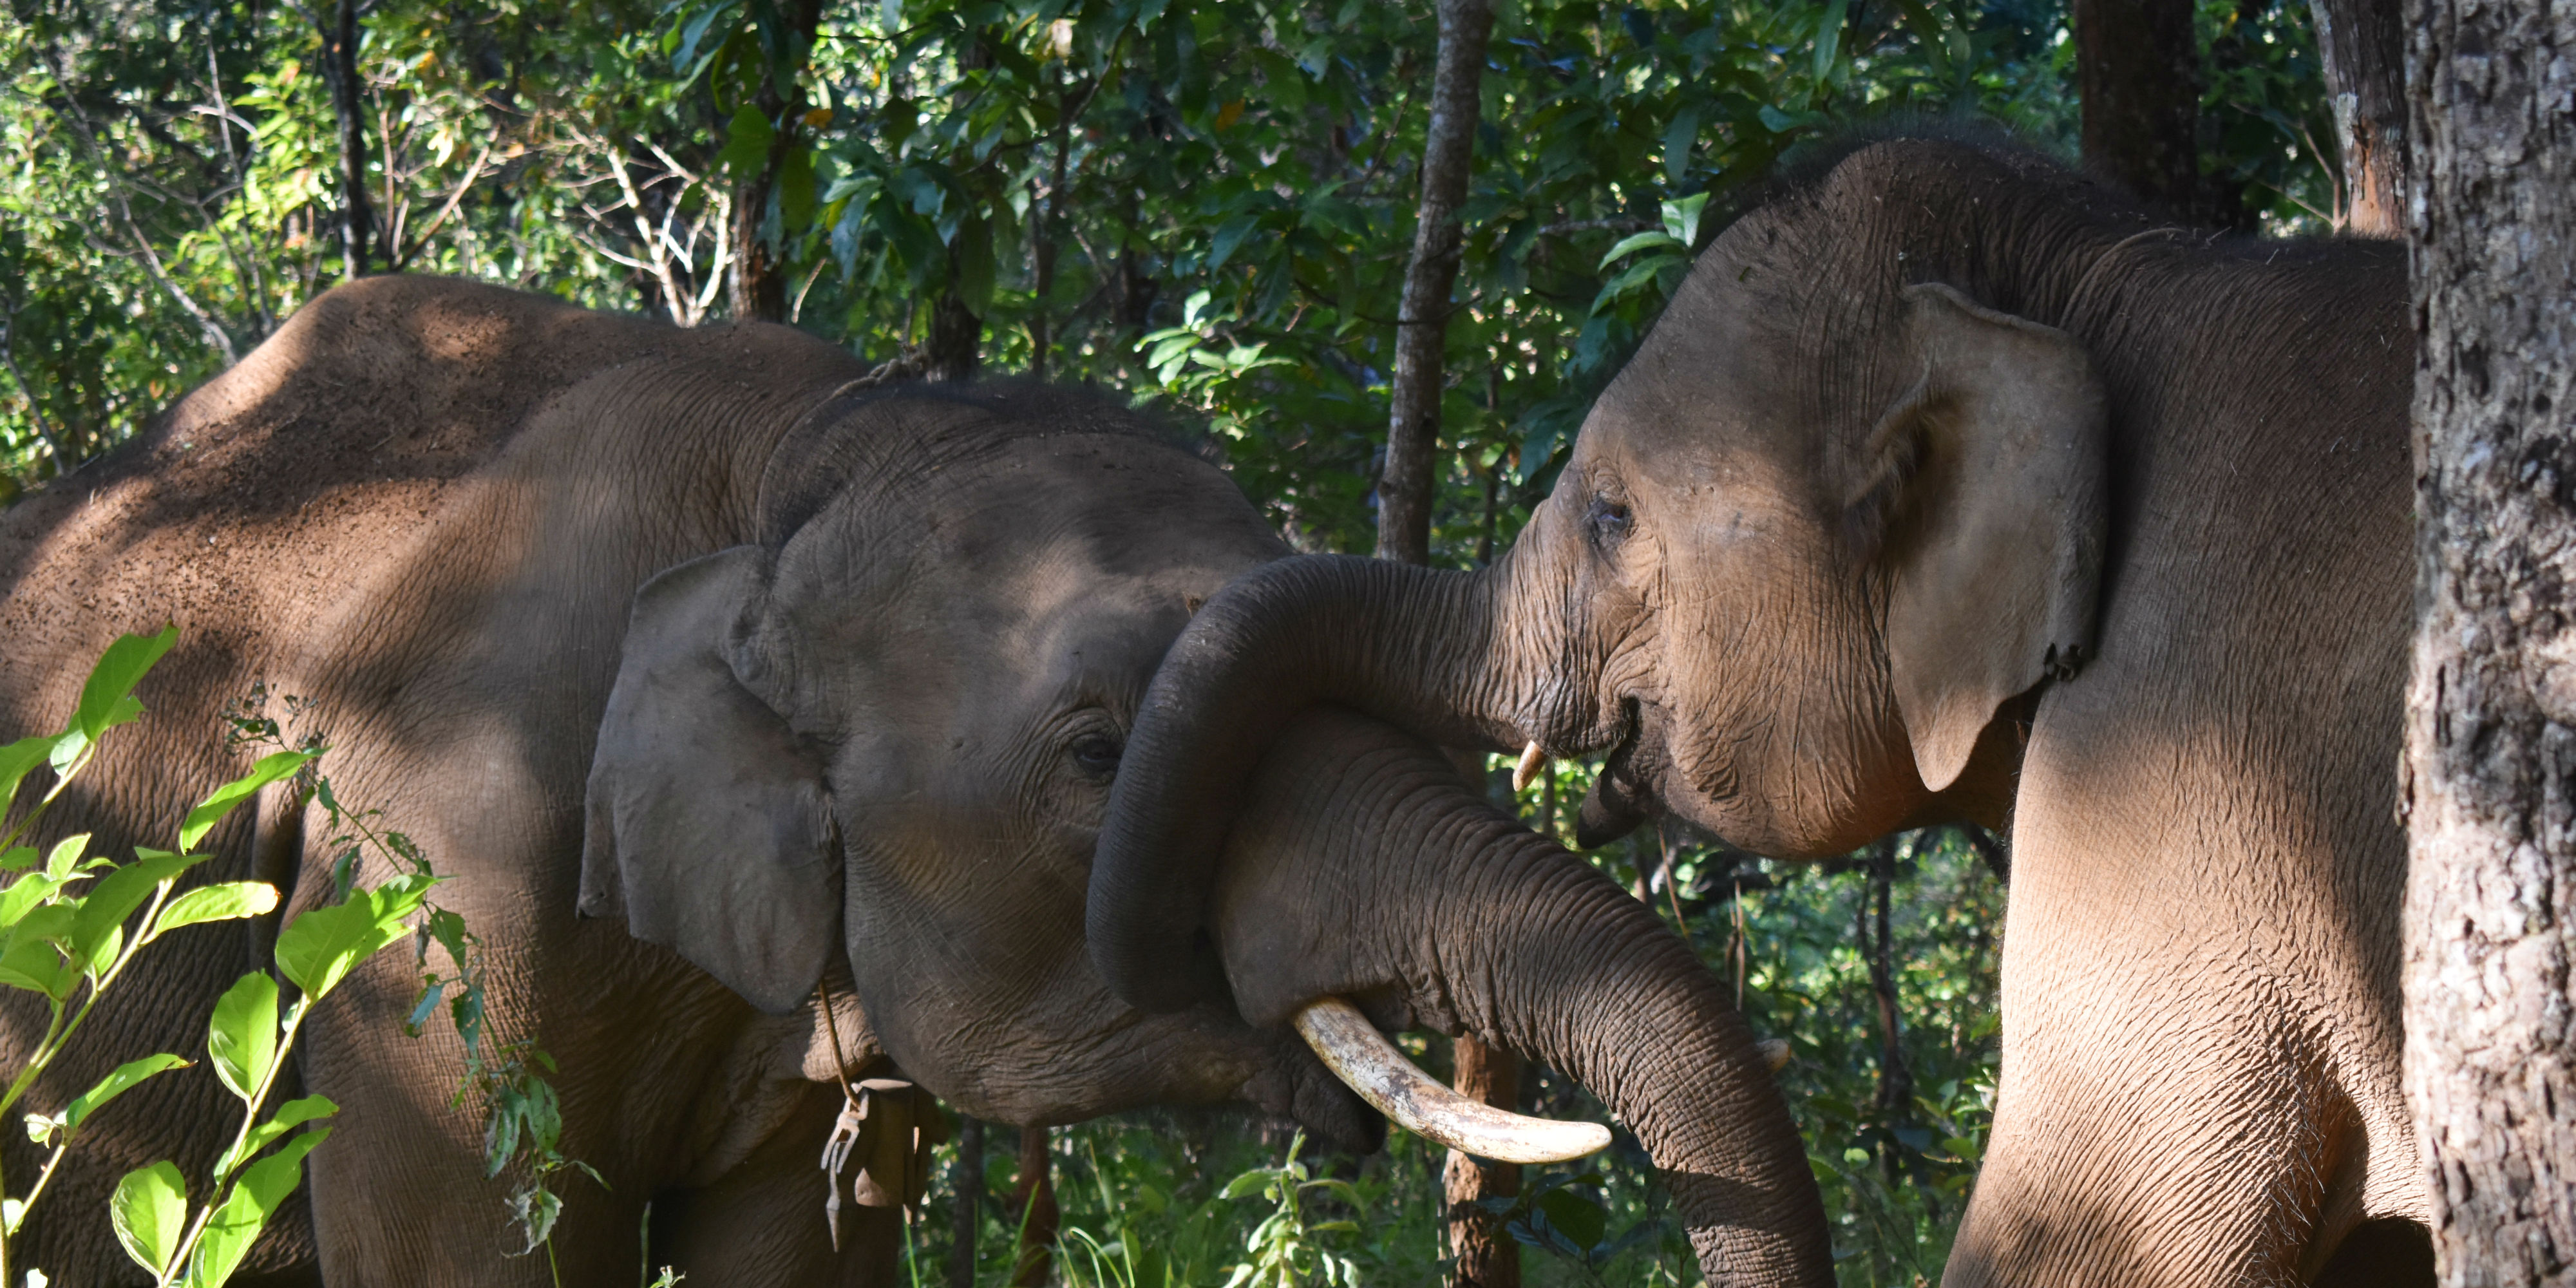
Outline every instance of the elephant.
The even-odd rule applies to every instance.
[[[335,286],[113,457],[73,473],[0,516],[1,719],[49,730],[112,635],[176,620],[183,638],[138,691],[152,715],[42,822],[109,852],[162,840],[189,800],[243,766],[214,736],[226,704],[257,684],[304,701],[338,800],[405,832],[448,879],[438,894],[485,941],[491,1030],[536,1041],[560,1063],[561,1149],[606,1183],[571,1182],[549,1255],[508,1258],[503,1182],[483,1175],[480,1124],[448,1104],[463,1066],[457,1038],[400,1032],[420,978],[405,952],[371,958],[307,1023],[294,1077],[343,1111],[243,1283],[442,1286],[635,1282],[640,1228],[650,1263],[723,1285],[895,1284],[902,1226],[892,1206],[852,1207],[835,1247],[817,1164],[849,1078],[899,1077],[992,1122],[1055,1125],[1144,1105],[1250,1104],[1344,1151],[1372,1148],[1384,1126],[1333,1074],[1394,1081],[1429,1117],[1460,1114],[1372,1035],[1298,1037],[1319,1007],[1510,1041],[1595,1087],[1671,1171],[1693,1236],[1760,1282],[1826,1282],[1824,1218],[1794,1130],[1745,1025],[1685,945],[1578,859],[1523,834],[1420,741],[1378,722],[1319,716],[1281,745],[1230,854],[1234,962],[1246,994],[1148,1015],[1115,1000],[1092,970],[1082,937],[1087,872],[1132,717],[1164,650],[1208,595],[1287,548],[1222,471],[1179,437],[1100,395],[1021,382],[906,384],[794,329],[754,322],[684,330],[466,281],[384,276]],[[228,1095],[200,1071],[149,1081],[104,1113],[21,1236],[28,1261],[73,1284],[132,1282],[100,1208],[117,1175],[162,1156],[201,1176],[235,1120]],[[264,961],[275,919],[241,934],[193,928],[144,957],[28,1105],[49,1112],[120,1058],[196,1043],[218,990]],[[206,878],[272,880],[293,913],[331,898],[333,854],[305,797],[278,785],[207,838]],[[23,1057],[38,1017],[0,1008],[0,1058]],[[898,1151],[876,1192],[920,1183],[922,1158]],[[29,1144],[0,1145],[11,1177],[32,1176]]]
[[[1311,702],[1336,703],[1457,746],[1606,758],[1581,820],[1595,841],[1661,812],[1782,860],[1833,856],[1897,830],[1961,821],[2009,831],[2011,884],[2002,953],[2002,1053],[1992,1135],[1943,1280],[1950,1286],[2430,1283],[2426,1182],[2402,1089],[2398,919],[2406,864],[2395,787],[2411,589],[2407,291],[2403,247],[2365,241],[2230,239],[2186,229],[2054,161],[1991,139],[1902,131],[1828,151],[1713,238],[1637,351],[1591,407],[1561,473],[1514,545],[1481,571],[1432,570],[1326,555],[1267,563],[1216,596],[1174,644],[1136,721],[1091,878],[1088,942],[1111,988],[1149,1011],[1195,996],[1214,965],[1197,938],[1218,873],[1208,860],[1273,733]]]

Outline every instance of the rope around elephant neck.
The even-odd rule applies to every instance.
[[[849,1103],[856,1104],[859,1099],[858,1091],[851,1079],[842,1045],[838,1035],[836,1022],[826,980],[818,978],[817,989],[818,1003],[822,1011],[828,1038],[832,1048],[834,1071]]]

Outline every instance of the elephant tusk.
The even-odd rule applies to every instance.
[[[1309,1003],[1294,1016],[1295,1027],[1329,1070],[1391,1121],[1433,1142],[1470,1155],[1502,1162],[1531,1164],[1567,1161],[1597,1152],[1611,1143],[1609,1129],[1597,1123],[1557,1121],[1520,1115],[1463,1096],[1421,1072],[1350,1003],[1336,996]]]
[[[1532,740],[1527,743],[1514,768],[1512,780],[1513,792],[1518,793],[1525,790],[1546,762],[1546,755],[1537,740]]]

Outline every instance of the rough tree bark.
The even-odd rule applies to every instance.
[[[2312,21],[2336,121],[2338,146],[2346,185],[2346,231],[2369,237],[2396,238],[2405,235],[2402,205],[2407,166],[2404,0],[2311,0]]]
[[[1481,108],[1480,83],[1494,14],[1486,0],[1438,0],[1438,53],[1423,160],[1415,239],[1399,306],[1387,456],[1378,489],[1377,557],[1418,564],[1426,562],[1450,300],[1462,253],[1460,208],[1465,200]],[[1452,1253],[1451,1283],[1459,1288],[1519,1288],[1519,1249],[1473,1201],[1518,1194],[1519,1168],[1485,1163],[1452,1150],[1443,1167]],[[1520,1061],[1514,1053],[1463,1035],[1453,1044],[1456,1090],[1506,1108],[1517,1102]]]
[[[1388,447],[1379,489],[1377,556],[1417,564],[1427,562],[1434,462],[1443,385],[1446,324],[1462,249],[1460,208],[1465,200],[1480,109],[1479,88],[1493,16],[1487,0],[1438,0],[1438,57],[1422,169],[1416,235],[1399,306]]]
[[[2408,222],[2418,342],[2413,437],[2418,496],[2416,629],[2401,807],[2411,835],[2404,974],[2407,1085],[2428,1175],[2440,1281],[2450,1286],[2576,1285],[2576,1013],[2569,991],[2576,946],[2576,604],[2576,240],[2576,7],[2542,0],[2412,0],[2406,58],[2413,159]]]
[[[340,0],[327,16],[316,15],[323,43],[323,64],[335,116],[342,170],[341,229],[344,279],[354,279],[366,273],[374,221],[366,179],[366,147],[358,65],[361,31],[358,20],[359,0]]]
[[[924,347],[927,364],[926,377],[932,381],[963,382],[973,379],[980,365],[982,322],[959,289],[962,271],[958,242],[953,240],[947,251],[947,284],[932,307],[929,330]],[[987,69],[993,65],[991,34],[980,30],[961,56],[959,66],[968,71]],[[963,88],[956,94],[956,104],[961,110],[973,95]],[[961,222],[955,235],[959,242],[973,234],[967,223]]]
[[[977,1240],[985,1194],[984,1169],[985,1129],[982,1120],[960,1114],[957,1135],[957,1149],[951,1217],[952,1236],[948,1276],[949,1288],[975,1288]]]
[[[1060,1222],[1060,1209],[1051,1185],[1051,1129],[1040,1125],[1021,1128],[1017,1178],[1010,1201],[1009,1216],[1018,1232],[1017,1255],[1010,1288],[1038,1288],[1047,1281]]]
[[[1880,1152],[1881,1169],[1892,1183],[1896,1161],[1892,1132],[1909,1118],[1914,1095],[1912,1076],[1903,1052],[1899,1001],[1894,978],[1891,907],[1896,861],[1896,841],[1884,838],[1869,849],[1865,873],[1864,896],[1857,913],[1859,937],[1865,954],[1881,1039],[1880,1064],[1873,1103],[1880,1123],[1892,1133]]]
[[[2086,165],[2147,199],[2181,210],[2191,210],[2199,198],[2196,139],[2200,80],[2191,0],[2073,0],[2072,19],[2077,46],[2077,78],[2081,109],[2081,152]]]
[[[1444,1164],[1444,1190],[1449,1209],[1448,1234],[1455,1260],[1449,1281],[1457,1288],[1520,1288],[1522,1277],[1517,1243],[1502,1231],[1502,1222],[1480,1209],[1468,1206],[1482,1199],[1516,1197],[1520,1191],[1521,1166],[1482,1160],[1451,1150]],[[1459,1091],[1500,1107],[1515,1107],[1519,1098],[1521,1063],[1515,1052],[1462,1036],[1453,1043],[1454,1083]]]
[[[787,315],[787,276],[771,243],[762,235],[776,182],[804,124],[805,100],[793,81],[781,86],[766,71],[754,103],[773,125],[767,157],[760,173],[741,183],[735,195],[729,236],[733,261],[729,297],[733,318],[783,322]],[[789,0],[780,6],[781,16],[789,25],[799,53],[810,48],[819,30],[820,0]]]

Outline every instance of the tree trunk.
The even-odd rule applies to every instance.
[[[1465,200],[1480,109],[1479,85],[1493,16],[1486,0],[1438,0],[1439,45],[1424,156],[1415,241],[1399,306],[1387,457],[1379,487],[1377,556],[1417,564],[1428,562],[1428,538],[1444,367],[1446,324],[1463,245],[1459,211]]]
[[[1502,1219],[1470,1205],[1484,1198],[1512,1198],[1520,1192],[1521,1168],[1515,1164],[1483,1161],[1453,1150],[1447,1154],[1444,1172],[1450,1248],[1455,1259],[1449,1282],[1461,1288],[1519,1288],[1522,1281],[1517,1242],[1504,1232]],[[1454,1086],[1459,1092],[1500,1107],[1515,1108],[1519,1097],[1520,1061],[1514,1053],[1463,1035],[1454,1041]]]
[[[2081,107],[2081,148],[2086,166],[2124,185],[2143,198],[2180,210],[2192,210],[2199,196],[2196,141],[2200,82],[2191,0],[2073,0],[2072,18],[2077,44],[2077,78]]]
[[[1051,1182],[1050,1129],[1041,1125],[1021,1128],[1017,1177],[1011,1199],[1010,1218],[1018,1232],[1015,1269],[1010,1281],[1012,1288],[1039,1288],[1048,1278],[1061,1215]]]
[[[1043,381],[1049,374],[1051,338],[1050,296],[1053,290],[1069,158],[1072,103],[1059,66],[1054,76],[1057,117],[1051,140],[1053,155],[1047,195],[1041,219],[1033,206],[1031,229],[1033,305],[1029,325],[1031,348],[1029,375]]]
[[[2434,1249],[2444,1285],[2576,1285],[2576,1009],[2567,1004],[2576,957],[2576,629],[2565,601],[2576,537],[2576,187],[2576,113],[2568,109],[2567,51],[2576,50],[2576,8],[2533,0],[2414,0],[2407,58],[2414,163],[2408,220],[2414,309],[2420,328],[2413,413],[2418,525],[2417,619],[2401,807],[2408,821],[2411,859],[2405,918],[2405,1075],[2431,1188]]]
[[[2345,189],[2345,230],[2368,237],[2396,238],[2404,235],[2402,204],[2407,167],[2404,0],[2310,0],[2313,25],[2335,118]]]
[[[984,1170],[985,1132],[982,1120],[961,1114],[957,1134],[957,1156],[951,1214],[952,1236],[948,1278],[949,1288],[975,1288],[976,1268],[976,1239],[981,1223],[981,1211],[985,1196]]]
[[[774,126],[762,171],[737,187],[729,232],[733,264],[729,295],[731,315],[738,320],[785,321],[787,314],[787,275],[776,248],[764,234],[776,181],[803,125],[804,99],[796,84],[776,85],[766,73],[754,103]],[[789,0],[780,16],[790,25],[799,64],[819,31],[820,0]]]
[[[1896,843],[1891,837],[1869,847],[1863,897],[1858,914],[1860,938],[1865,954],[1881,1039],[1880,1063],[1873,1105],[1880,1125],[1888,1134],[1879,1154],[1885,1179],[1893,1184],[1896,1153],[1894,1130],[1908,1119],[1913,1099],[1913,1081],[1902,1047],[1899,997],[1895,988],[1891,920],[1892,889],[1895,872]]]
[[[982,321],[959,290],[962,270],[958,242],[980,234],[975,219],[961,221],[947,250],[946,285],[934,303],[925,348],[927,363],[926,378],[934,381],[963,382],[973,379],[979,367]],[[969,71],[986,69],[994,65],[989,33],[978,31],[960,58],[960,67]],[[956,93],[954,105],[962,111],[973,95],[963,88]]]
[[[1388,447],[1378,491],[1377,557],[1418,565],[1429,562],[1428,540],[1450,299],[1462,254],[1461,208],[1467,191],[1480,112],[1480,83],[1493,16],[1487,0],[1438,0],[1438,55],[1422,167],[1416,232],[1398,314]],[[1449,1152],[1444,1173],[1453,1261],[1450,1282],[1458,1288],[1519,1288],[1519,1246],[1474,1202],[1517,1195],[1520,1169]],[[1508,1108],[1518,1099],[1519,1059],[1513,1052],[1461,1035],[1453,1045],[1458,1092]]]
[[[358,21],[358,0],[339,0],[322,32],[324,68],[336,119],[342,172],[341,229],[344,279],[355,280],[367,271],[374,220],[366,180],[366,147],[358,65],[361,32]]]

